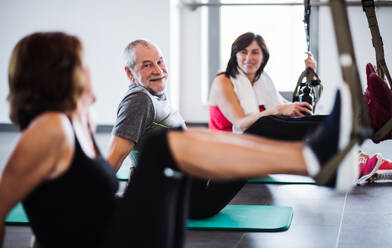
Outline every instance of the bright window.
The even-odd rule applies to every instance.
[[[239,35],[250,31],[261,35],[265,40],[270,53],[270,59],[264,70],[270,75],[279,91],[293,91],[297,80],[300,74],[305,68],[304,63],[306,47],[306,36],[303,22],[304,8],[302,5],[297,6],[264,6],[221,6],[220,33],[221,37],[220,42],[220,69],[225,70],[230,54],[231,44]],[[222,3],[238,3],[242,1],[221,0]],[[252,1],[245,1],[249,3]]]

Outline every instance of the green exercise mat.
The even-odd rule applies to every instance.
[[[206,230],[227,230],[250,231],[280,231],[287,230],[290,226],[293,214],[293,210],[291,207],[277,206],[251,205],[228,205],[215,216],[203,219],[191,219],[187,221],[187,229]]]
[[[250,179],[249,178],[248,183],[263,183],[268,184],[266,183],[273,184],[315,184],[315,182],[313,178],[304,176],[294,175],[279,174],[275,174],[262,178]]]
[[[117,172],[117,179],[123,181],[128,181],[131,166],[129,165],[127,165],[123,164]]]
[[[21,203],[18,203],[9,213],[6,219],[6,223],[9,224],[28,224],[28,219],[26,215],[23,207]]]
[[[195,220],[188,220],[187,227],[188,229],[211,230],[231,230],[254,231],[280,231],[287,230],[290,226],[293,214],[293,210],[291,207],[275,206],[253,205],[227,205],[223,210],[213,217]],[[6,219],[6,224],[28,224],[29,221],[24,211],[22,204],[18,203],[10,212]]]

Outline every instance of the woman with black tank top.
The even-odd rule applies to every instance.
[[[3,241],[5,218],[12,207],[22,201],[37,241],[40,247],[183,247],[190,182],[190,176],[220,180],[243,179],[277,173],[288,173],[308,175],[316,175],[327,160],[333,156],[348,142],[352,125],[342,126],[340,119],[344,108],[350,107],[350,96],[343,90],[338,94],[333,112],[318,134],[307,142],[288,143],[264,139],[247,135],[239,136],[227,133],[211,133],[201,130],[180,131],[176,130],[166,131],[153,135],[144,143],[134,178],[121,197],[117,197],[118,183],[113,169],[102,157],[91,133],[89,117],[89,106],[95,101],[88,70],[82,61],[82,45],[78,38],[62,33],[33,33],[18,42],[12,53],[9,65],[9,86],[10,118],[22,131],[19,141],[8,159],[0,181],[0,247]],[[356,152],[350,152],[339,173],[335,172],[327,181],[327,185],[341,190],[350,190],[356,178]]]

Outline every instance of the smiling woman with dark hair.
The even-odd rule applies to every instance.
[[[269,76],[264,70],[270,56],[264,39],[259,35],[249,32],[241,35],[233,42],[231,50],[231,55],[225,72],[219,73],[212,84],[209,101],[210,107],[210,115],[209,128],[212,130],[232,131],[236,133],[242,133],[252,125],[255,121],[264,116],[273,115],[298,116],[311,115],[311,105],[305,102],[297,103],[290,103],[281,96],[276,89],[273,82]],[[308,57],[305,61],[306,66],[316,70],[316,65],[312,58],[312,54],[308,53]]]
[[[239,63],[242,63],[237,58],[237,53],[241,52],[242,53],[246,52],[246,48],[255,40],[261,51],[263,58],[259,67],[255,73],[253,81],[257,81],[260,77],[260,76],[264,69],[269,59],[269,52],[266,44],[264,39],[260,35],[248,32],[240,36],[233,42],[231,50],[231,55],[227,65],[226,70],[224,73],[228,78],[232,77],[235,78],[239,73]]]

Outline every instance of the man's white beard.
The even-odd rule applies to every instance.
[[[159,92],[153,91],[153,89],[145,87],[146,86],[142,83],[140,78],[134,77],[134,83],[144,88],[148,91],[153,95],[155,96],[159,96],[163,95],[166,90],[166,82],[163,84],[165,84],[165,88],[161,91]],[[165,75],[161,77],[167,76]],[[164,79],[165,81],[168,79]]]

